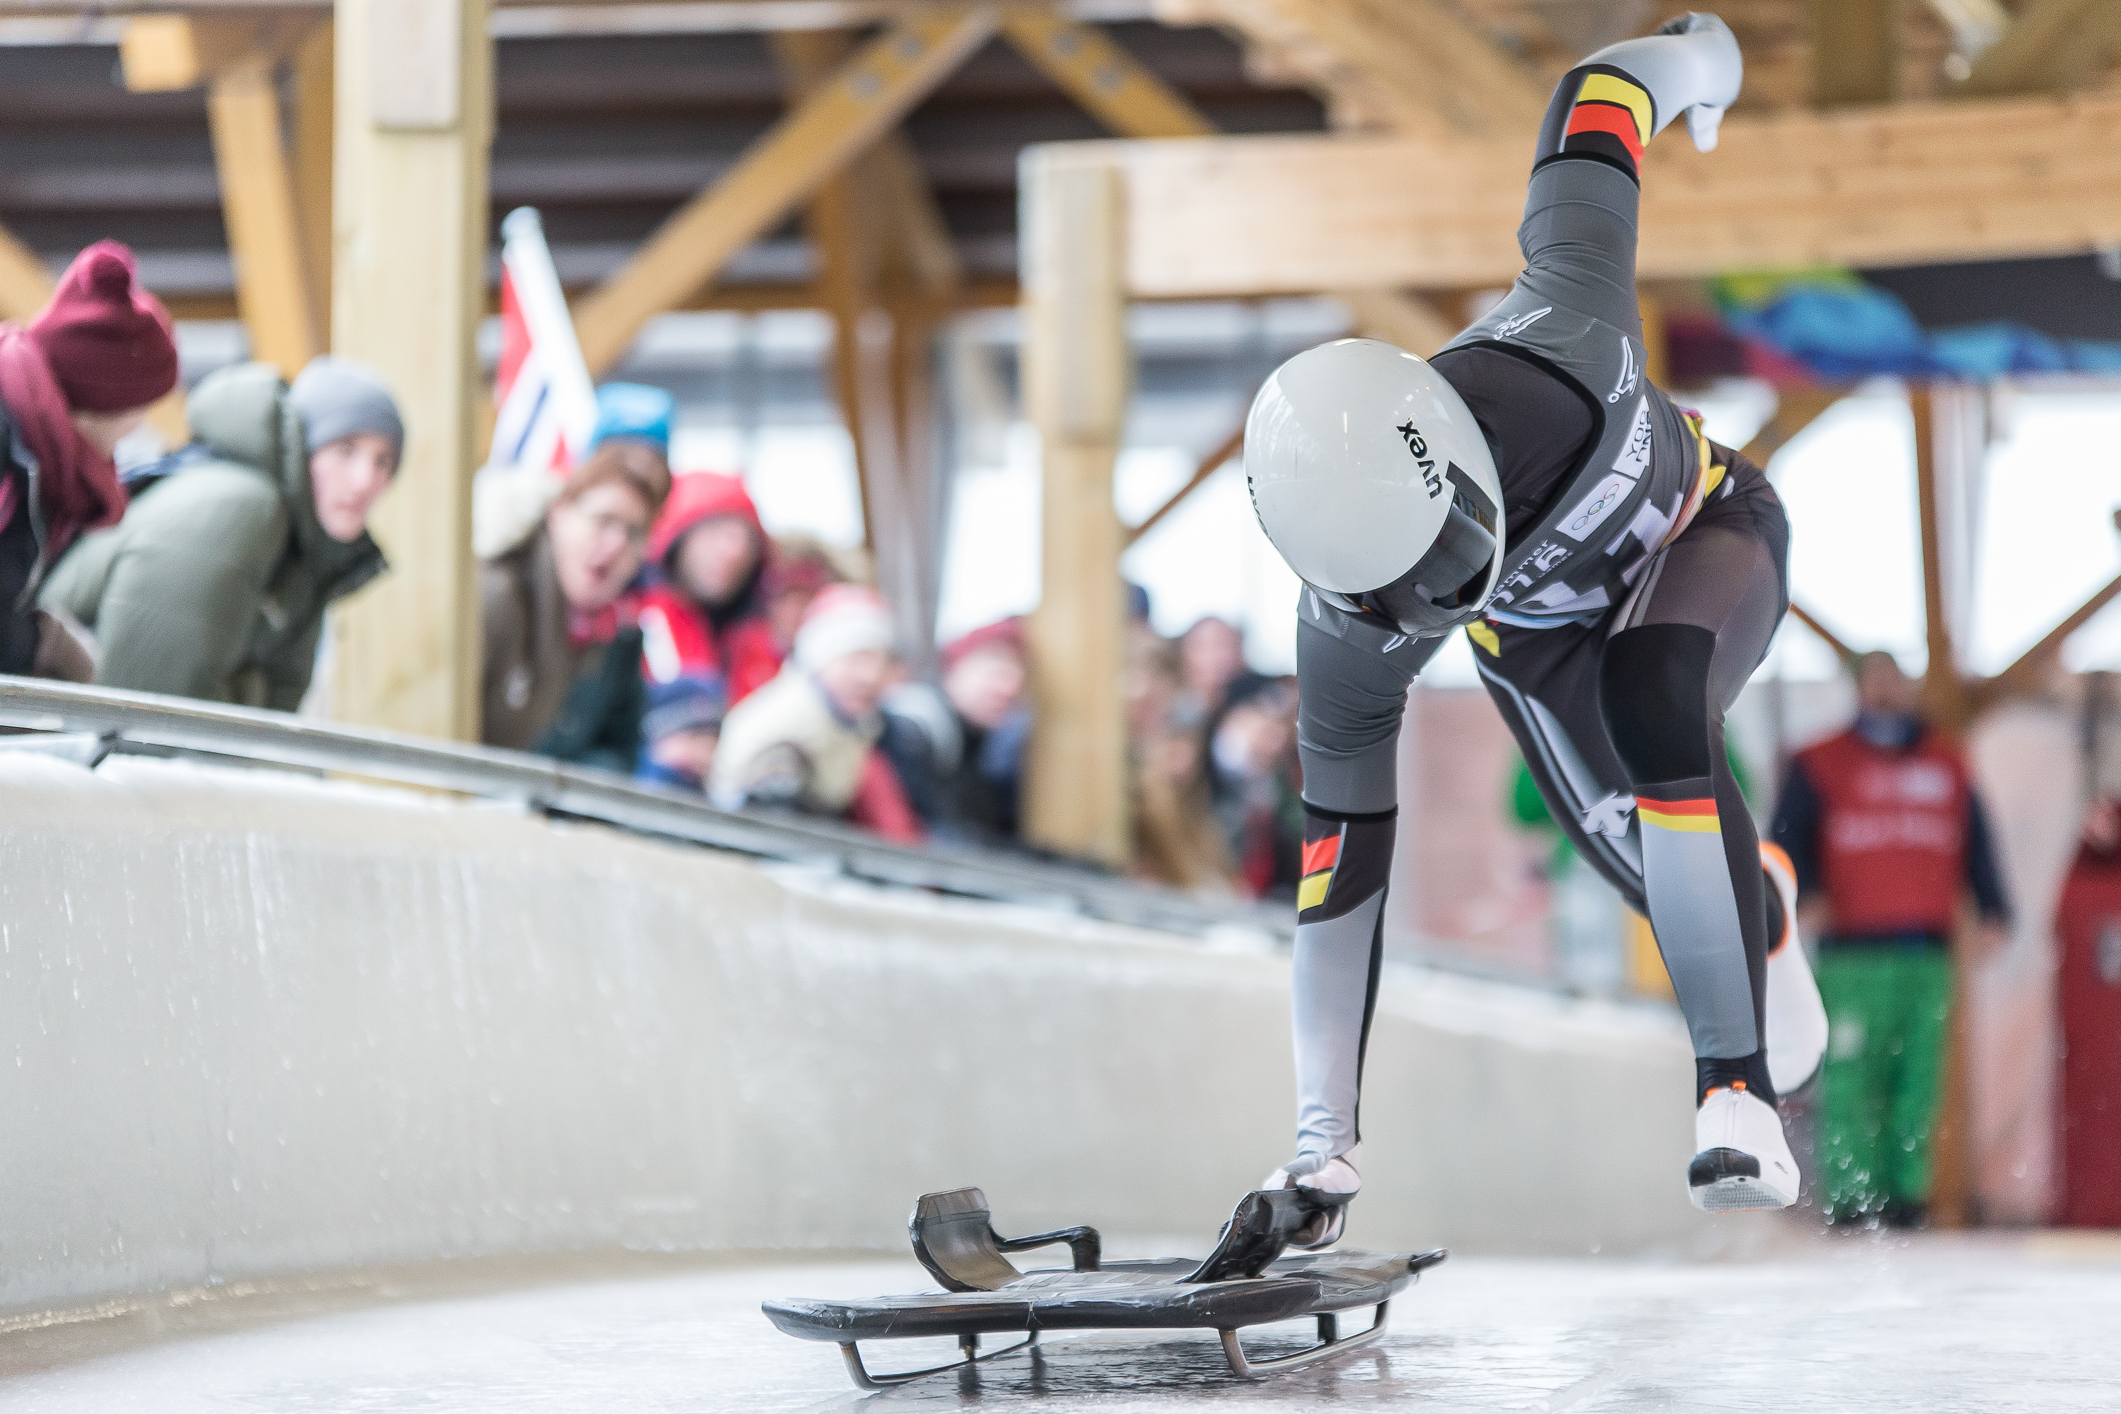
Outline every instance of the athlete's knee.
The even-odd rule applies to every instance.
[[[1608,641],[1600,663],[1600,705],[1614,749],[1635,784],[1688,780],[1710,776],[1722,714],[1710,703],[1709,678],[1716,642],[1715,633],[1693,624],[1653,624],[1623,631]]]

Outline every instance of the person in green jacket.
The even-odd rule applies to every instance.
[[[286,711],[296,708],[310,685],[325,609],[387,569],[382,553],[365,529],[370,509],[393,477],[403,449],[403,426],[393,398],[378,376],[357,362],[328,356],[313,360],[289,387],[270,364],[248,363],[217,371],[196,386],[187,406],[195,441],[139,486],[121,523],[80,541],[48,578],[39,602],[93,630],[99,653],[97,684]]]

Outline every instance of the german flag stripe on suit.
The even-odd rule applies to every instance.
[[[1324,901],[1330,888],[1334,871],[1337,866],[1345,833],[1345,825],[1333,833],[1318,839],[1307,841],[1302,850],[1301,876],[1298,891],[1298,912],[1316,907]]]
[[[1592,72],[1584,76],[1565,126],[1560,150],[1565,153],[1596,155],[1623,166],[1632,173],[1638,173],[1643,150],[1654,129],[1654,106],[1648,92],[1631,79],[1614,73]]]
[[[1638,794],[1636,800],[1638,816],[1645,826],[1687,833],[1720,833],[1720,820],[1716,803],[1713,797],[1660,801]]]

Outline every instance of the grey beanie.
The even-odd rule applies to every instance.
[[[376,371],[357,361],[325,354],[309,361],[291,385],[289,400],[304,422],[308,450],[312,453],[334,440],[362,433],[374,433],[389,439],[395,452],[402,456],[404,434],[402,421],[392,393]]]

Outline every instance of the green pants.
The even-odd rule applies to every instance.
[[[1927,1203],[1931,1184],[1931,1138],[1940,1099],[1940,1075],[1952,990],[1952,965],[1942,945],[1829,944],[1822,948],[1816,979],[1829,1017],[1830,1038],[1818,1096],[1818,1155],[1824,1207],[1832,1218],[1877,1211],[1891,1204]]]

